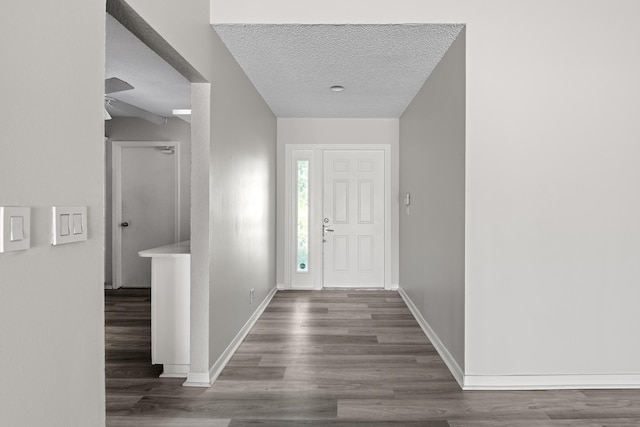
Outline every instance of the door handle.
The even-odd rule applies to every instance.
[[[122,222],[120,225],[123,227],[128,227],[129,225],[129,223],[127,222]]]
[[[322,226],[322,231],[323,243],[326,243],[325,236],[326,233],[329,232],[334,232],[334,230],[333,228],[329,228],[330,226],[328,225],[329,221],[329,218],[324,218]]]
[[[331,227],[323,223],[322,228],[323,226],[323,238],[325,235],[325,233],[330,232],[334,232],[334,229],[328,227]]]

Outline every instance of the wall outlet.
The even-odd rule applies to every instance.
[[[251,290],[250,288],[250,303],[252,306],[253,302],[254,294],[255,290],[253,287]]]

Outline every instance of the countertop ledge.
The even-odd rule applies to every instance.
[[[139,257],[183,257],[190,256],[190,240],[182,242],[149,249],[138,252]]]

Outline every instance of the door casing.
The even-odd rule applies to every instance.
[[[292,163],[299,158],[310,159],[310,201],[311,207],[309,228],[315,233],[321,231],[323,183],[323,150],[384,150],[384,209],[385,213],[384,250],[384,289],[393,289],[391,281],[392,258],[391,229],[391,144],[285,144],[285,165],[284,196],[285,200],[284,255],[284,289],[308,289],[319,290],[323,289],[322,264],[322,239],[317,237],[312,239],[309,262],[310,266],[309,279],[302,282],[296,280],[295,265],[295,216],[294,178],[295,169]]]

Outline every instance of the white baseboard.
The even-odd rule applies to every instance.
[[[456,380],[464,390],[542,390],[565,389],[640,389],[640,374],[618,375],[576,375],[572,374],[564,375],[466,375],[422,315],[403,289],[399,287],[398,291],[421,327],[440,355]]]
[[[464,380],[464,390],[541,390],[564,389],[640,389],[640,375],[636,374],[626,375],[574,375],[570,374],[568,375],[488,375],[465,375]]]
[[[437,351],[460,386],[462,388],[464,384],[464,372],[435,332],[424,318],[411,299],[401,287],[398,287],[398,291],[422,329]]]
[[[163,372],[160,376],[160,378],[185,378],[188,376],[189,368],[189,364],[163,364]]]
[[[284,284],[279,283],[276,285],[276,289],[279,290],[285,290],[287,289]]]
[[[186,387],[210,387],[211,385],[209,378],[210,376],[208,372],[202,373],[195,373],[188,373],[186,381],[182,385]]]
[[[254,325],[260,317],[277,291],[277,286],[272,289],[231,342],[225,350],[212,366],[208,374],[205,373],[189,374],[186,381],[182,386],[205,387],[209,387],[213,384]]]

